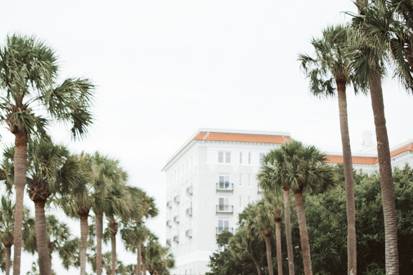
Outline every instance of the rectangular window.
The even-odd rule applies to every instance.
[[[224,161],[224,152],[223,151],[219,151],[218,154],[218,163],[223,163]]]
[[[220,219],[218,222],[218,227],[219,231],[228,230],[229,228],[229,220],[224,219]]]
[[[219,188],[222,189],[226,189],[230,187],[230,179],[228,175],[220,175],[219,178]]]
[[[248,164],[251,164],[251,152],[248,152]]]
[[[228,198],[224,198],[223,197],[219,198],[219,204],[220,210],[224,210],[225,207],[229,205],[229,201]]]
[[[231,152],[225,152],[225,163],[231,163]]]
[[[243,154],[244,153],[240,152],[240,158],[239,161],[241,165],[243,162]]]

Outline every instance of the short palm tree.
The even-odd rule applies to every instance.
[[[14,180],[16,203],[14,219],[14,254],[13,275],[20,275],[22,240],[23,202],[26,179],[27,161],[27,144],[34,135],[44,136],[46,132],[46,127],[51,119],[72,123],[72,132],[74,136],[82,135],[92,121],[89,109],[92,85],[87,79],[77,79],[71,78],[64,80],[61,84],[57,84],[58,67],[55,53],[43,43],[32,37],[12,35],[7,38],[5,46],[0,49],[0,122],[5,123],[8,129],[15,137],[14,170]]]
[[[313,146],[305,146],[301,143],[296,141],[291,141],[280,146],[280,150],[283,155],[285,171],[285,181],[290,185],[290,189],[293,191],[295,200],[295,206],[299,227],[301,248],[303,260],[304,275],[313,275],[312,269],[311,256],[308,231],[305,213],[304,200],[303,192],[314,191],[321,192],[327,188],[332,182],[332,172],[330,167],[325,162],[327,157],[319,151]]]
[[[136,253],[137,260],[134,272],[135,275],[142,275],[142,257],[143,245],[146,240],[149,236],[150,231],[147,227],[140,222],[130,222],[124,226],[121,230],[121,234],[123,241],[124,239],[126,249],[127,249]]]
[[[153,234],[149,234],[148,237],[147,245],[145,246],[144,253],[146,261],[145,265],[147,269],[150,274],[166,275],[169,274],[169,270],[174,267],[175,262],[173,257],[168,248],[164,247],[160,244],[158,240]]]
[[[350,41],[351,43],[348,50],[352,63],[353,74],[357,77],[357,83],[362,83],[369,88],[376,132],[377,147],[381,189],[384,219],[385,237],[385,252],[386,274],[395,275],[399,274],[398,236],[397,235],[397,219],[395,199],[395,194],[392,171],[390,150],[385,116],[382,83],[382,79],[385,75],[386,61],[389,60],[389,43],[388,30],[389,22],[392,12],[386,9],[386,0],[370,1],[367,6],[360,7],[360,15],[354,15],[353,22],[353,28]]]
[[[78,179],[74,184],[68,186],[68,191],[65,193],[59,194],[58,203],[62,208],[66,215],[80,220],[80,233],[79,252],[80,274],[85,275],[86,273],[86,269],[87,253],[89,228],[88,223],[89,214],[93,204],[93,197],[91,183],[91,156],[84,153],[73,157],[75,158],[77,166],[70,169],[77,169]]]
[[[116,237],[119,230],[119,220],[127,220],[132,212],[131,203],[129,199],[129,195],[127,192],[126,183],[126,174],[125,172],[123,180],[112,184],[108,194],[108,197],[110,200],[105,210],[105,214],[108,222],[107,233],[109,236],[111,244],[111,270],[110,274],[115,275],[117,268],[117,241]]]
[[[102,274],[102,247],[103,225],[103,220],[105,212],[109,211],[111,207],[112,199],[110,196],[110,190],[112,185],[125,180],[126,176],[125,172],[120,167],[119,162],[97,152],[92,156],[91,163],[92,196],[93,200],[92,209],[95,214],[96,224],[96,274],[98,275]]]
[[[4,248],[4,253],[3,257],[5,272],[6,275],[10,275],[11,261],[11,249],[13,245],[13,225],[14,221],[13,217],[14,209],[14,203],[4,196],[0,197],[0,241]]]
[[[261,168],[258,175],[259,182],[261,187],[264,191],[266,196],[271,195],[276,197],[280,189],[282,191],[282,195],[285,229],[286,244],[287,250],[289,275],[294,275],[295,273],[294,259],[291,224],[290,209],[290,186],[287,181],[287,167],[284,161],[284,156],[281,150],[275,149],[266,154],[264,157]]]
[[[258,231],[261,238],[265,242],[267,263],[268,275],[274,275],[273,269],[272,252],[272,242],[271,240],[273,224],[273,214],[272,210],[265,201],[260,201],[252,208],[251,215],[250,219],[253,227]]]
[[[356,212],[355,205],[352,156],[348,123],[347,101],[346,88],[354,79],[351,68],[351,61],[346,53],[349,31],[347,26],[338,25],[326,28],[323,32],[322,38],[318,39],[313,39],[311,43],[315,52],[315,56],[303,55],[299,55],[299,60],[309,79],[311,92],[317,96],[333,96],[337,95],[338,100],[340,128],[341,136],[345,182],[346,196],[347,228],[347,258],[348,274],[357,274],[357,248],[356,225]]]

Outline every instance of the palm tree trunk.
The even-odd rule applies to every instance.
[[[88,236],[88,215],[81,215],[80,218],[80,229],[81,233],[80,246],[80,275],[85,275],[86,273],[86,263],[87,257],[86,252],[87,248]]]
[[[102,245],[103,225],[103,213],[97,213],[95,214],[96,220],[96,275],[101,275],[102,273]]]
[[[117,226],[117,222],[112,219],[110,222],[111,240],[111,275],[116,275],[117,258],[116,247],[116,242]]]
[[[137,247],[136,252],[137,257],[136,261],[137,260],[135,268],[135,275],[140,275],[140,266],[141,262],[140,253],[141,253],[140,251],[140,247]]]
[[[269,236],[265,236],[265,238],[266,254],[268,270],[268,274],[271,275],[273,275],[273,268],[272,257],[271,244],[271,240]]]
[[[45,207],[45,202],[39,201],[35,201],[35,223],[36,245],[39,259],[38,261],[40,274],[45,275],[51,275],[51,262],[49,250],[49,241],[47,231],[47,226],[44,207]]]
[[[305,213],[304,204],[303,194],[301,193],[295,193],[295,200],[296,210],[298,221],[300,236],[301,249],[302,253],[303,260],[304,274],[307,275],[312,275],[312,269],[311,256],[309,240],[309,236],[307,228]]]
[[[343,157],[344,173],[345,180],[346,200],[347,230],[347,270],[349,275],[357,275],[357,248],[356,225],[356,214],[353,177],[353,170],[352,157],[349,133],[347,108],[346,89],[345,83],[338,81],[337,82],[338,99],[339,111],[339,116],[341,136]]]
[[[379,73],[370,73],[369,80],[370,92],[374,116],[374,120],[376,132],[378,159],[379,163],[380,181],[384,218],[385,240],[385,257],[386,275],[399,275],[398,239],[397,234],[397,218],[395,202],[395,194],[393,182],[390,151],[385,117],[384,108],[382,88],[381,81],[381,77]]]
[[[262,274],[259,263],[257,261],[251,254],[249,254],[253,262],[257,272],[257,275],[262,275]]]
[[[22,233],[23,211],[24,191],[26,182],[27,162],[27,137],[26,133],[20,133],[15,134],[15,142],[14,165],[14,180],[16,195],[15,205],[13,239],[14,237],[14,249],[13,272],[14,275],[20,275],[21,258],[22,240]]]
[[[289,194],[289,190],[287,189],[283,189],[283,199],[284,209],[285,231],[286,239],[287,251],[288,261],[289,275],[295,275],[294,260],[293,248],[292,239],[291,222],[290,211]]]
[[[277,275],[283,275],[283,265],[282,250],[281,231],[281,221],[277,219],[275,222],[275,233],[276,249],[277,267]]]
[[[6,247],[5,245],[5,273],[6,275],[10,275],[11,259],[11,245],[7,245]]]

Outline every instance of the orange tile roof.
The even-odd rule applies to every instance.
[[[409,144],[403,146],[391,151],[391,157],[394,157],[399,155],[403,153],[409,152],[413,152],[413,143],[409,143]]]
[[[353,156],[353,164],[364,165],[373,165],[377,163],[377,157],[363,156]],[[327,155],[327,162],[329,163],[342,164],[343,162],[343,156],[341,155]]]
[[[236,133],[212,132],[202,131],[197,134],[194,138],[194,140],[201,141],[219,141],[238,142],[261,143],[277,144],[281,144],[291,139],[289,136],[285,135],[263,134]]]

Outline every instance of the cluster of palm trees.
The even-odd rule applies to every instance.
[[[347,86],[352,85],[355,92],[361,91],[370,94],[375,124],[383,209],[384,216],[386,248],[385,250],[386,274],[399,274],[399,268],[397,234],[397,222],[394,189],[389,144],[385,117],[382,84],[382,80],[388,70],[394,70],[393,74],[404,84],[407,90],[413,90],[413,2],[409,0],[357,0],[358,14],[348,14],[353,18],[349,24],[326,27],[321,38],[313,39],[314,56],[306,55],[300,55],[299,60],[309,79],[311,92],[318,96],[332,96],[337,95],[339,108],[340,127],[342,143],[346,193],[348,268],[348,274],[357,274],[357,251],[356,214],[352,173],[353,167],[348,124],[346,90]]]
[[[392,173],[391,160],[384,108],[382,81],[388,71],[393,70],[393,75],[404,84],[406,90],[413,91],[413,0],[358,0],[356,4],[358,10],[357,14],[349,13],[352,21],[347,24],[327,27],[320,38],[313,39],[311,43],[314,49],[314,55],[299,55],[299,61],[310,81],[310,91],[317,96],[333,96],[337,95],[343,155],[343,165],[346,195],[347,237],[347,270],[349,275],[357,275],[357,248],[356,217],[352,157],[349,134],[347,103],[347,86],[352,85],[355,92],[370,93],[376,132],[380,182],[384,222],[385,248],[384,254],[386,274],[399,275],[399,263],[395,193]],[[263,200],[247,209],[240,217],[240,228],[230,242],[236,256],[237,247],[242,247],[256,265],[257,273],[261,274],[254,248],[254,233],[264,240],[267,253],[268,274],[273,274],[273,269],[271,244],[272,228],[275,228],[276,252],[278,274],[283,274],[281,258],[280,211],[284,212],[285,231],[289,274],[294,275],[294,260],[290,216],[290,192],[294,194],[295,210],[298,222],[304,274],[312,275],[311,252],[304,205],[303,193],[307,190],[317,192],[332,183],[331,168],[325,162],[327,157],[311,146],[305,146],[298,142],[292,141],[269,153],[265,158],[258,177],[261,186],[265,191]]]
[[[0,199],[0,248],[4,251],[2,265],[7,275],[13,268],[13,275],[21,275],[22,249],[38,254],[38,271],[43,275],[52,275],[52,254],[57,251],[65,267],[80,266],[80,274],[85,275],[88,260],[92,263],[92,267],[98,275],[106,269],[108,274],[116,274],[123,268],[121,262],[117,260],[117,238],[119,231],[127,247],[137,255],[137,263],[130,268],[134,274],[144,274],[147,270],[154,274],[168,274],[168,270],[174,263],[168,250],[160,245],[156,237],[145,226],[146,219],[157,215],[157,209],[153,199],[140,189],[127,184],[127,174],[117,161],[97,152],[93,154],[84,153],[76,154],[70,152],[66,147],[54,144],[47,128],[54,122],[62,122],[69,126],[74,138],[84,135],[92,122],[91,105],[94,85],[87,79],[69,78],[58,83],[59,75],[56,53],[36,38],[17,35],[7,36],[6,44],[0,48],[0,121],[14,137],[14,146],[5,149],[0,171],[0,179],[8,194]],[[68,216],[80,220],[80,238],[73,238],[67,226],[48,212],[51,205]],[[34,205],[34,218],[30,217],[30,211],[24,205],[25,191]],[[110,258],[104,256],[102,241],[110,240],[111,247]],[[14,192],[15,200],[8,199]]]

